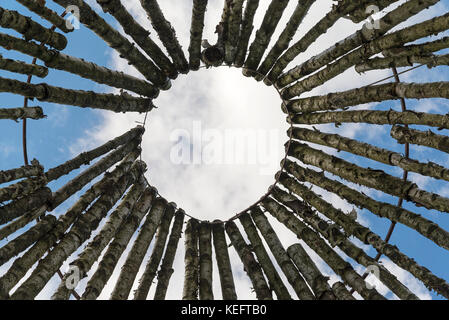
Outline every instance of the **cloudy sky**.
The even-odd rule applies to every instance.
[[[173,201],[191,215],[204,220],[227,219],[259,199],[274,181],[274,176],[284,155],[283,145],[287,140],[285,114],[281,113],[279,96],[274,88],[244,77],[239,69],[223,67],[196,71],[172,81],[172,88],[160,94],[153,102],[158,108],[149,113],[144,137],[142,158],[148,165],[147,178],[167,200]],[[36,157],[48,168],[69,159],[80,152],[99,145],[125,132],[145,119],[143,115],[134,113],[122,114],[42,103],[48,119],[29,123],[29,148],[30,158]],[[69,35],[70,42],[65,52],[139,77],[139,73],[86,27],[82,27]],[[412,230],[399,226],[392,241],[404,252],[445,279],[449,279],[449,254]],[[331,125],[320,126],[320,130],[337,133],[403,153],[403,147],[396,144],[389,136],[389,128],[359,124],[345,124],[338,128]],[[159,2],[166,18],[175,28],[180,43],[186,53],[189,43],[191,1],[165,0]],[[391,75],[390,70],[375,71],[360,75],[351,69],[306,95],[317,95],[366,85]],[[21,166],[20,123],[1,124],[0,159],[2,168]],[[288,69],[331,46],[361,28],[348,20],[341,20],[337,24],[290,64]],[[59,86],[104,92],[117,91],[63,72],[52,70],[46,81]],[[331,7],[335,1],[319,0],[314,3],[292,41],[298,41]],[[418,281],[384,257],[381,262],[421,298],[440,298],[435,294],[430,292]],[[216,42],[215,27],[221,17],[222,0],[209,0],[203,37],[211,43]],[[251,285],[235,252],[230,248],[239,299],[255,299],[250,289]],[[440,81],[448,78],[448,67],[440,67],[436,70],[419,69],[403,75],[402,80],[411,82]],[[175,264],[175,271],[168,294],[169,298],[178,299],[182,290],[184,248],[181,241]],[[423,101],[407,101],[409,109],[438,113],[447,113],[448,102],[440,98]],[[364,210],[358,210],[358,221],[384,237],[389,227],[388,222]],[[411,173],[410,178],[421,187],[449,197],[449,188],[446,183]],[[411,151],[412,157],[449,166],[449,157],[443,153],[413,146]],[[152,32],[152,39],[160,43],[138,0],[121,1],[138,21]],[[445,0],[395,28],[396,29],[448,12],[449,1]],[[396,176],[402,176],[401,170],[341,152],[339,156],[366,167],[376,167]],[[449,229],[449,219],[440,213],[424,210],[406,202],[405,207],[419,213]],[[285,247],[298,241],[292,233],[270,218]],[[353,207],[338,197],[316,188],[329,202],[349,213]],[[296,5],[297,1],[290,1],[273,37],[272,45],[287,22]],[[126,258],[125,254],[100,298],[108,298]],[[400,109],[399,102],[391,101],[386,103],[365,105],[358,108],[382,110]],[[308,250],[322,271],[331,277],[331,283],[339,279],[316,254]],[[396,203],[396,199],[379,192],[356,186],[367,194],[386,202]],[[257,31],[270,0],[261,0],[254,22]],[[103,13],[94,0],[89,0],[90,5],[112,25],[122,31],[119,24],[110,16]],[[23,99],[2,92],[1,98],[9,106],[18,106]],[[38,298],[47,299],[59,282],[55,276]],[[33,15],[11,0],[5,0],[3,6]],[[396,298],[387,288],[373,280],[380,292],[390,298]],[[0,54],[28,61],[29,57],[2,50]],[[221,298],[217,269],[215,265],[215,297]],[[75,200],[78,193],[56,211],[60,215]],[[353,239],[371,255],[375,256],[375,250]],[[52,184],[55,189],[67,181],[70,175]],[[180,159],[173,155],[182,147],[185,157]],[[86,284],[84,279],[77,290],[81,293]],[[0,267],[0,274],[6,272],[9,264]],[[51,7],[59,12],[61,8],[49,2]],[[5,76],[24,79],[5,72]],[[363,273],[364,269],[358,265],[356,271]],[[78,251],[66,263],[63,268],[76,256]],[[335,150],[320,148],[334,154]],[[154,295],[154,285],[148,296]],[[208,158],[212,149],[214,157]],[[144,262],[138,277],[143,272]],[[381,15],[397,6],[385,10]]]

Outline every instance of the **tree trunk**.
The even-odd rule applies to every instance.
[[[73,29],[69,29],[66,24],[66,20],[54,11],[41,4],[35,0],[15,0],[24,6],[25,6],[31,11],[37,14],[44,19],[50,22],[54,26],[66,33],[74,31]]]
[[[235,289],[234,279],[233,277],[232,268],[229,256],[228,247],[225,236],[224,223],[220,222],[219,220],[215,220],[212,226],[213,238],[215,255],[218,267],[220,279],[223,300],[237,300],[237,295]]]
[[[9,119],[13,120],[17,122],[20,119],[26,119],[26,118],[38,120],[36,119],[42,119],[46,117],[47,116],[43,114],[43,111],[41,107],[28,107],[26,108],[0,108],[0,119]]]
[[[199,286],[199,254],[198,243],[199,233],[198,235],[199,222],[194,219],[190,219],[187,223],[185,233],[185,255],[184,259],[185,265],[185,272],[183,292],[183,300],[198,300]]]
[[[128,155],[134,160],[140,153],[140,149],[136,150],[139,142],[139,140],[134,140],[133,142],[122,146],[108,155],[104,157],[84,171],[79,174],[54,193],[51,206],[49,209],[52,210],[57,207],[67,199],[81,189],[91,181],[103,173],[109,168],[116,163]]]
[[[338,281],[333,284],[332,289],[339,301],[340,300],[356,300],[351,293],[347,290],[345,285],[342,282]]]
[[[143,181],[139,181],[133,185],[117,207],[109,216],[108,220],[103,228],[95,237],[84,249],[74,261],[69,264],[72,266],[76,266],[79,271],[80,279],[87,277],[87,272],[89,272],[93,265],[101,255],[103,250],[113,238],[117,230],[121,224],[133,209],[140,196],[145,188]],[[70,276],[71,272],[64,275],[56,292],[52,295],[52,299],[57,300],[68,300],[74,289],[70,289],[65,285]]]
[[[313,227],[317,231],[333,246],[337,246],[349,257],[366,268],[376,266],[379,271],[379,280],[383,283],[395,294],[401,299],[406,300],[419,300],[417,296],[414,294],[381,264],[369,256],[361,249],[351,242],[343,232],[341,232],[335,224],[330,224],[321,218],[307,205],[294,196],[276,187],[273,191],[273,196],[276,200],[292,210],[299,216],[309,225]]]
[[[449,199],[420,189],[413,183],[387,174],[381,170],[376,170],[368,168],[364,168],[348,162],[340,158],[329,155],[321,151],[293,141],[288,152],[290,156],[294,157],[306,164],[313,165],[338,176],[348,181],[381,191],[391,195],[403,198],[430,209],[434,209],[445,212],[449,212]]]
[[[446,14],[406,28],[405,28],[376,39],[364,45],[360,48],[355,50],[333,63],[309,77],[297,82],[291,86],[283,89],[280,93],[284,99],[289,99],[298,96],[315,88],[334,78],[359,62],[385,50],[398,45],[414,41],[418,39],[445,31],[449,28],[449,14]]]
[[[383,163],[389,165],[398,167],[404,170],[418,173],[422,175],[429,176],[438,179],[449,181],[449,169],[443,167],[434,163],[422,163],[404,156],[398,153],[355,140],[351,139],[335,134],[330,134],[298,127],[294,127],[292,136],[299,141],[306,141],[337,149],[339,151],[344,151]]]
[[[132,38],[166,75],[172,79],[177,79],[178,73],[170,60],[154,41],[150,37],[150,32],[140,25],[122,4],[120,0],[97,0],[97,3],[102,7],[103,11],[111,14],[120,24],[123,28],[126,34],[132,37]]]
[[[139,285],[137,289],[134,294],[134,300],[146,300],[149,291],[157,274],[157,271],[163,255],[170,227],[174,214],[176,207],[175,203],[170,203],[165,211],[160,224],[158,228],[152,253],[147,264],[144,272],[141,279],[139,281]]]
[[[0,266],[7,262],[12,258],[16,256],[25,250],[34,243],[39,240],[48,232],[52,229],[56,222],[56,218],[52,215],[46,215],[42,220],[19,236],[12,240],[8,242],[2,247],[0,249]]]
[[[439,51],[443,49],[449,48],[449,36],[447,36],[434,41],[426,42],[419,44],[400,46],[402,47],[395,47],[382,51],[382,54],[386,57],[398,57],[410,55],[427,55]]]
[[[308,283],[312,289],[315,295],[317,300],[336,300],[336,299],[328,283],[329,277],[323,276],[313,261],[302,246],[298,243],[290,246],[287,250],[289,256],[295,264]]]
[[[165,18],[156,0],[139,0],[142,6],[147,13],[153,27],[156,31],[161,41],[167,50],[167,51],[173,60],[173,62],[177,70],[182,73],[187,73],[189,69],[188,63],[185,57],[181,47],[176,37],[176,33],[174,29],[171,25]]]
[[[209,0],[193,0],[192,17],[190,33],[190,44],[188,49],[189,53],[189,66],[190,70],[198,70],[200,66],[201,50],[201,45],[204,26],[204,21],[207,4]]]
[[[40,261],[29,278],[11,295],[11,299],[15,300],[34,299],[38,293],[42,290],[51,278],[59,269],[66,259],[82,245],[89,238],[91,234],[98,226],[102,219],[106,216],[108,212],[121,197],[129,185],[135,181],[140,177],[145,166],[144,162],[136,162],[132,169],[127,173],[114,185],[109,187],[105,193],[100,196],[84,215],[80,216],[68,233],[65,234],[61,240],[45,258]]]
[[[306,51],[310,46],[314,42],[330,28],[341,18],[361,5],[360,1],[346,0],[344,2],[333,7],[331,11],[316,24],[298,41],[287,50],[276,62],[268,75],[265,79],[265,84],[275,83],[277,79],[290,62],[294,60],[299,54]]]
[[[28,178],[20,181],[5,187],[0,188],[0,202],[8,200],[13,200],[27,195],[47,185],[47,180],[44,175],[36,177]]]
[[[256,34],[255,38],[249,49],[249,53],[244,65],[243,74],[246,76],[254,76],[258,66],[276,28],[288,3],[288,0],[272,0],[266,12],[265,13],[264,18],[260,27]]]
[[[150,206],[154,206],[156,197],[156,189],[149,187],[143,193],[131,212],[121,224],[114,236],[114,238],[108,247],[95,272],[89,280],[86,287],[85,291],[82,295],[82,300],[92,300],[98,297],[111,276],[120,258],[127,246],[133,235],[139,226],[141,221],[148,211]]]
[[[254,27],[253,24],[255,14],[259,4],[259,0],[247,0],[245,5],[245,9],[242,21],[242,24],[239,38],[235,58],[234,65],[237,67],[242,67],[244,63],[246,57],[249,40],[251,36]]]
[[[364,298],[369,300],[373,299],[378,300],[384,300],[386,299],[374,289],[368,289],[367,285],[363,278],[355,272],[351,265],[342,258],[333,250],[326,243],[318,234],[302,222],[291,212],[270,198],[266,198],[262,203],[269,213],[282,223],[300,238],[325,261],[334,271],[338,275],[359,293]]]
[[[259,81],[263,80],[263,76],[267,74],[276,62],[276,61],[283,52],[288,49],[289,45],[297,31],[299,27],[315,0],[300,0],[297,4],[295,10],[289,20],[285,28],[271,49],[258,69],[258,73],[255,77],[256,80]]]
[[[315,297],[308,287],[302,276],[297,269],[291,260],[274,230],[271,226],[268,220],[260,209],[256,207],[250,211],[251,216],[271,250],[272,253],[278,264],[296,293],[299,299],[304,300],[314,300]]]
[[[0,225],[6,223],[26,214],[31,211],[41,206],[51,200],[52,194],[51,190],[47,187],[43,187],[28,195],[19,198],[7,204],[0,207]]]
[[[242,18],[243,4],[244,0],[232,0],[230,7],[228,28],[227,30],[228,34],[226,38],[225,45],[225,63],[230,67],[234,62],[238,44],[240,33]]]
[[[126,74],[122,72],[112,70],[80,58],[74,57],[54,50],[50,50],[43,46],[14,37],[6,34],[0,33],[0,44],[8,50],[15,50],[34,57],[43,61],[47,67],[60,70],[66,71],[94,81],[98,83],[105,84],[117,88],[129,90],[148,97],[154,98],[158,97],[159,89],[146,81]]]
[[[75,90],[56,87],[46,84],[31,84],[11,79],[0,78],[0,92],[9,92],[21,95],[30,98],[36,98],[40,101],[58,103],[58,104],[78,106],[84,108],[95,108],[109,110],[116,112],[150,112],[154,107],[150,99],[134,97],[123,91],[120,95],[97,93],[90,91]]]
[[[162,71],[154,65],[154,63],[143,55],[136,46],[135,47],[132,43],[113,28],[90,7],[87,3],[82,0],[55,0],[56,3],[65,8],[71,5],[76,5],[80,10],[80,21],[94,32],[108,44],[112,48],[118,51],[121,57],[125,59],[139,71],[144,77],[162,90],[167,90],[171,86],[170,81]]]
[[[290,190],[296,194],[320,212],[343,228],[346,234],[354,236],[364,243],[371,245],[380,252],[384,254],[400,267],[412,273],[416,278],[420,280],[429,288],[433,289],[440,294],[449,298],[449,284],[443,279],[439,278],[433,274],[426,268],[419,265],[412,259],[400,252],[398,248],[387,243],[369,229],[361,225],[350,217],[334,207],[312,191],[290,178],[285,174],[281,174],[280,182]]]
[[[78,199],[74,205],[64,214],[60,216],[53,230],[33,245],[23,256],[16,259],[6,274],[0,278],[0,292],[9,292],[26,274],[30,269],[51,247],[55,245],[57,241],[61,239],[64,234],[68,229],[100,194],[102,194],[107,186],[115,185],[130,168],[135,160],[129,156],[109,174],[104,176],[103,179],[96,183]],[[47,206],[43,206],[37,210],[25,221],[20,226],[15,224],[7,231],[17,230],[33,219],[45,213]]]
[[[392,67],[403,67],[412,66],[415,64],[421,64],[426,65],[429,69],[438,66],[445,65],[449,65],[449,54],[444,55],[430,55],[422,56],[410,55],[406,55],[398,57],[376,58],[370,59],[360,64],[356,65],[355,70],[360,73],[373,70],[384,69],[388,69]]]
[[[301,112],[306,113],[316,111],[323,111],[339,109],[345,109],[345,107],[353,106],[373,102],[380,102],[388,100],[395,100],[401,98],[413,99],[434,98],[449,98],[449,82],[435,82],[431,83],[391,83],[373,86],[367,86],[342,92],[330,93],[326,95],[292,100],[287,105],[287,109],[291,112]]]
[[[449,137],[442,135],[436,134],[429,130],[425,132],[400,126],[393,126],[390,135],[399,142],[397,143],[404,144],[406,143],[419,145],[428,147],[433,148],[439,150],[443,152],[449,153]]]
[[[43,174],[44,169],[36,159],[31,160],[31,165],[25,165],[19,168],[4,171],[0,171],[0,184],[8,182],[27,177],[34,177],[39,176]],[[24,110],[31,109],[33,108],[27,108]]]
[[[16,73],[28,75],[33,75],[41,78],[45,78],[48,74],[48,69],[42,66],[34,64],[30,64],[20,61],[9,59],[3,58],[0,54],[0,69],[1,69]]]
[[[199,226],[199,296],[200,300],[212,300],[214,299],[212,283],[213,283],[212,251],[211,236],[211,226],[209,222],[201,222]]]
[[[165,210],[169,210],[168,205],[166,200],[161,197],[157,198],[148,215],[131,249],[128,254],[126,261],[121,270],[120,274],[110,298],[112,300],[126,300],[128,297],[142,262],[164,214]]]
[[[23,35],[27,41],[33,39],[46,44],[58,50],[63,50],[67,45],[67,40],[65,36],[59,33],[53,31],[49,29],[45,28],[28,17],[22,15],[16,11],[7,10],[0,7],[0,26],[4,28],[10,28],[15,30]]]
[[[278,300],[292,300],[291,296],[288,290],[285,286],[264,246],[252,219],[249,214],[243,214],[239,219],[244,228],[250,242],[251,249],[253,250],[267,278],[270,287],[275,293]]]
[[[238,254],[244,266],[244,269],[251,281],[258,300],[272,300],[272,294],[270,289],[266,281],[263,273],[261,268],[259,264],[254,257],[252,250],[248,244],[245,241],[238,228],[233,221],[228,221],[225,225],[225,229],[231,241],[231,245],[232,245]]]
[[[81,153],[73,159],[69,160],[62,164],[49,170],[45,174],[48,181],[56,180],[74,170],[79,168],[83,165],[88,165],[92,161],[109,152],[123,145],[132,145],[133,140],[140,142],[143,134],[145,130],[142,126],[138,126],[115,138],[107,142],[101,146],[86,152]],[[127,147],[121,149],[122,153]],[[112,156],[112,153],[108,156]]]
[[[158,280],[154,298],[154,300],[164,300],[166,295],[170,279],[174,271],[173,268],[173,264],[177,250],[178,244],[182,234],[183,225],[184,223],[185,213],[182,209],[178,209],[175,214],[175,218],[170,235],[167,246],[158,275]]]

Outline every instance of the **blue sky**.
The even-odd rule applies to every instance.
[[[174,201],[192,215],[209,220],[229,217],[258,199],[273,181],[273,177],[283,152],[282,144],[286,139],[285,115],[280,111],[278,97],[273,89],[242,76],[239,70],[220,68],[216,70],[202,70],[188,75],[180,75],[170,91],[161,93],[155,101],[158,108],[149,114],[149,123],[144,139],[143,158],[149,165],[148,178],[169,201]],[[96,146],[134,127],[144,116],[137,114],[122,114],[33,101],[28,104],[43,106],[47,119],[37,121],[28,120],[28,157],[37,159],[48,169],[70,159],[79,152]],[[176,128],[191,131],[193,121],[201,121],[204,129],[226,129],[277,130],[280,143],[270,155],[270,163],[275,165],[271,174],[260,174],[261,165],[175,165],[168,160],[172,143],[168,138]],[[407,254],[439,276],[449,281],[449,253],[412,230],[398,223],[391,241]],[[122,59],[91,31],[82,26],[68,35],[69,41],[65,53],[138,76],[137,72]],[[339,128],[329,125],[318,126],[321,131],[334,132],[402,153],[404,148],[390,137],[388,128],[363,124],[344,124]],[[3,120],[0,129],[0,169],[23,165],[21,138],[22,124]],[[333,91],[341,91],[368,84],[390,75],[390,70],[375,71],[360,75],[350,70],[306,95],[318,95]],[[168,21],[172,21],[185,52],[188,47],[191,5],[190,1],[165,1],[159,1]],[[114,92],[114,90],[65,72],[52,70],[45,79],[33,78],[32,83],[47,82],[57,86],[102,92]],[[290,68],[357,30],[351,22],[342,21],[290,64]],[[424,67],[401,76],[401,80],[408,82],[448,81],[449,66],[429,70]],[[409,110],[446,114],[449,106],[448,99],[406,100]],[[449,167],[449,155],[429,148],[411,146],[411,157],[423,161],[431,161]],[[376,167],[396,176],[402,176],[401,170],[343,152],[321,148],[364,167]],[[421,188],[449,197],[449,186],[447,182],[410,174],[409,179],[416,182]],[[384,238],[390,223],[364,210],[358,210],[359,221]],[[297,41],[328,9],[333,1],[324,0],[315,4],[293,41]],[[221,13],[221,1],[215,0],[209,3],[204,37],[214,42],[214,30]],[[437,223],[449,231],[449,218],[448,214],[419,208],[405,201],[404,207]],[[423,297],[439,299],[438,295],[429,293],[405,272],[398,269],[387,260],[383,259],[384,264]],[[421,21],[448,11],[449,0],[444,1],[412,19],[406,23]],[[23,105],[23,97],[0,92],[2,107],[18,107]],[[19,11],[49,27],[47,23],[12,0],[3,0],[2,7]],[[135,0],[126,3],[131,13],[151,31],[151,26]],[[378,200],[396,204],[397,199],[379,192],[350,184]],[[380,110],[400,110],[399,101],[389,101],[376,105],[372,104],[359,107]],[[352,211],[352,206],[337,197],[316,189],[345,212]],[[297,241],[291,233],[271,220],[281,235],[285,247]],[[0,54],[5,57],[31,62],[30,57],[0,48]],[[256,16],[255,27],[259,26],[269,1],[263,0]],[[54,191],[80,171],[78,170],[49,185]],[[291,1],[279,26],[284,26],[296,2]],[[0,71],[1,76],[26,81],[26,76]],[[56,210],[57,214],[64,213],[80,192]],[[248,283],[238,266],[241,291]],[[329,268],[314,255],[323,272],[331,274]],[[100,13],[112,26],[119,27],[110,15]],[[48,0],[48,6],[58,12],[62,12],[62,8]],[[376,254],[375,250],[364,246],[371,257]],[[14,31],[2,29],[1,31],[18,36]],[[178,272],[173,281],[181,279],[183,274]],[[182,258],[175,261],[182,270]],[[283,29],[278,27],[273,40]],[[191,140],[192,146],[200,142]],[[47,291],[41,298],[50,296]],[[153,40],[158,41],[153,30]],[[7,270],[1,266],[0,273]],[[448,134],[444,129],[440,134]],[[171,288],[174,297],[176,290]],[[390,292],[387,297],[394,297]],[[251,296],[245,292],[244,297]]]

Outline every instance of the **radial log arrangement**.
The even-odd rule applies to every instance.
[[[155,32],[151,33],[128,11],[124,0],[96,0],[104,12],[100,14],[84,0],[53,0],[55,7],[77,6],[81,25],[93,32],[141,74],[137,77],[63,53],[74,31],[57,12],[45,6],[45,1],[17,0],[19,4],[34,12],[37,18],[30,18],[19,12],[0,8],[0,43],[6,53],[16,51],[33,59],[32,63],[0,57],[0,69],[29,77],[27,81],[0,76],[0,91],[25,97],[25,106],[0,107],[0,119],[19,121],[46,119],[45,102],[113,111],[149,113],[160,90],[168,90],[177,76],[200,68],[225,65],[242,68],[243,75],[275,87],[282,99],[281,104],[291,126],[285,158],[269,192],[259,201],[227,221],[200,221],[163,196],[146,179],[151,176],[140,156],[144,126],[139,126],[94,149],[86,151],[58,166],[48,169],[36,159],[17,168],[0,168],[0,239],[4,245],[0,249],[0,299],[35,299],[54,278],[59,282],[50,296],[54,299],[94,299],[105,296],[114,299],[180,298],[188,300],[221,298],[231,300],[240,298],[237,282],[248,276],[254,298],[323,300],[386,299],[367,279],[368,271],[375,269],[380,282],[399,299],[419,299],[396,272],[403,269],[427,288],[445,299],[449,298],[449,282],[402,250],[404,238],[393,244],[390,238],[397,225],[427,239],[425,246],[438,246],[444,255],[449,249],[449,233],[432,218],[449,214],[449,198],[412,181],[411,175],[444,183],[449,182],[449,168],[429,161],[422,151],[413,158],[410,151],[414,145],[443,153],[449,153],[449,138],[443,130],[449,128],[449,116],[406,108],[411,99],[449,99],[449,84],[441,75],[439,82],[401,83],[398,68],[420,67],[437,68],[449,64],[448,47],[449,12],[425,21],[414,16],[442,3],[438,0],[374,1],[383,14],[376,22],[370,17],[372,1],[339,0],[329,9],[321,8],[322,18],[306,29],[303,22],[319,0],[270,0],[264,13],[258,0],[224,0],[220,21],[216,21],[217,42],[212,46],[203,36],[210,3],[206,0],[192,0],[192,11],[185,15],[185,27],[191,29],[188,50],[181,46],[175,30],[164,13],[162,1],[140,0],[141,8]],[[367,86],[357,86],[345,91],[314,95],[309,92],[348,71],[366,72],[384,69],[390,76]],[[119,89],[119,94],[84,91],[45,83],[31,84],[31,76],[44,78],[56,69]],[[391,141],[382,147],[339,134],[329,125],[353,127],[368,126],[389,129]],[[343,21],[353,24],[354,33],[336,43],[327,42],[321,53],[300,60],[316,41]],[[357,219],[357,209],[381,219],[390,230],[386,236]],[[374,104],[385,102],[400,102],[401,109],[375,110]],[[299,239],[289,244],[276,232],[280,227]],[[69,174],[72,179],[53,191],[49,184]],[[174,272],[184,273],[183,285],[174,286],[170,281]],[[337,207],[335,199],[343,200],[355,209],[348,213]],[[119,33],[106,19],[115,19],[122,29]],[[39,106],[28,106],[28,98],[44,102]],[[176,271],[176,258],[184,263],[184,267]],[[260,16],[261,25],[254,25],[256,15]],[[382,256],[390,262],[388,266],[379,261]],[[178,296],[166,294],[175,287]],[[367,247],[378,255],[368,255]]]

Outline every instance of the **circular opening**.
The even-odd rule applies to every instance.
[[[227,220],[261,198],[274,182],[276,173],[285,154],[284,143],[288,141],[286,116],[281,110],[281,100],[275,89],[266,86],[242,75],[240,69],[224,68],[201,69],[186,76],[181,76],[175,81],[169,93],[163,91],[154,103],[161,108],[153,110],[148,118],[142,145],[142,155],[149,168],[147,175],[149,182],[158,188],[161,195],[175,202],[189,214],[199,219],[212,221],[216,219]]]

